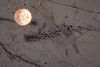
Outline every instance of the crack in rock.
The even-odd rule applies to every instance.
[[[29,64],[34,65],[37,67],[44,67],[38,64],[25,59],[18,55],[16,55],[11,52],[5,47],[3,43],[0,43],[0,45],[6,53],[15,58],[17,58],[24,62]]]
[[[15,22],[14,20],[8,18],[4,18],[0,17],[0,21],[4,21]],[[31,25],[37,26],[37,21],[31,21]]]
[[[76,9],[77,9],[91,13],[100,14],[100,11],[96,11],[83,8],[72,5],[65,4],[54,1],[51,0],[47,0],[50,2],[61,5],[69,7]]]
[[[7,21],[14,22],[16,21],[6,18],[4,18],[0,17],[0,21]]]

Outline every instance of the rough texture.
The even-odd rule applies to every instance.
[[[0,47],[0,67],[100,67],[100,42],[100,7],[100,0],[0,0]],[[20,26],[14,22],[14,14],[19,8],[25,8],[29,9],[32,13],[32,22],[26,26]]]

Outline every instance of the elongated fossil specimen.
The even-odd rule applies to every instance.
[[[28,33],[28,35],[24,35],[26,41],[30,42],[33,41],[38,41],[46,39],[55,38],[57,38],[61,36],[65,36],[67,39],[71,34],[72,36],[73,31],[72,33],[73,29],[75,31],[80,31],[84,30],[91,31],[100,31],[100,29],[95,27],[89,26],[85,27],[81,26],[74,27],[71,25],[59,25],[61,26],[51,28],[51,29],[44,31],[40,32],[36,32],[29,35]]]
[[[45,31],[33,33],[29,35],[24,35],[26,41],[35,41],[47,39],[52,38],[58,38],[60,36],[66,36],[66,37],[71,35],[72,33],[70,29],[70,26],[58,26],[60,27],[55,27]]]

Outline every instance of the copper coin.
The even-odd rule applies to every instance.
[[[31,12],[27,9],[23,8],[18,10],[17,10],[14,15],[14,20],[15,18],[16,23],[23,26],[29,24],[31,22],[32,18]]]

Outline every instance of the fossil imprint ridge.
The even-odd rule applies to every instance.
[[[26,41],[37,41],[47,39],[54,38],[58,38],[60,36],[70,36],[72,33],[71,29],[70,31],[70,26],[58,26],[60,27],[55,27],[45,31],[33,33],[29,35],[28,33],[28,35],[24,35]]]
[[[31,35],[27,34],[29,35],[24,35],[26,41],[30,42],[33,41],[40,41],[41,40],[53,38],[53,39],[57,38],[61,36],[65,36],[67,38],[73,34],[73,30],[77,32],[79,31],[80,32],[84,30],[91,31],[100,31],[100,29],[95,27],[89,26],[88,27],[78,26],[74,28],[72,25],[60,25],[57,27],[55,27],[45,31],[39,32],[40,31],[30,34]]]

